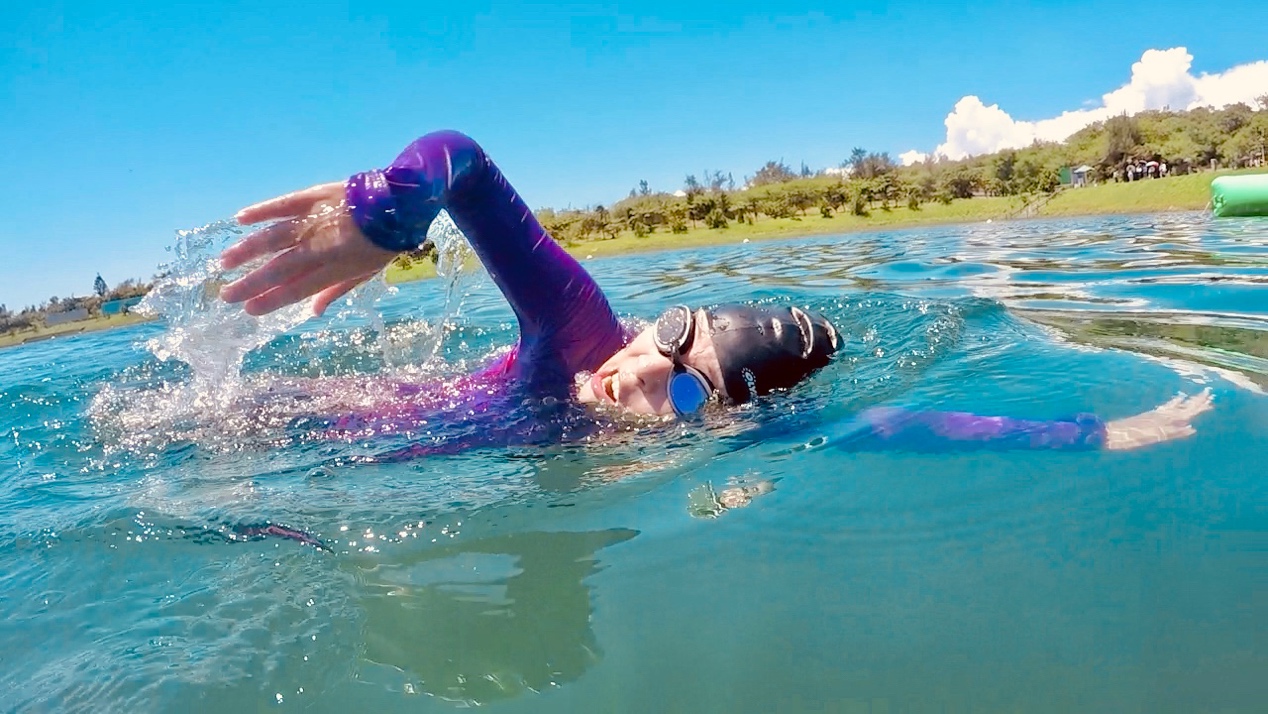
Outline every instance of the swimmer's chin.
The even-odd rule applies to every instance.
[[[595,404],[599,401],[588,379],[578,385],[576,393],[576,401],[583,404]]]

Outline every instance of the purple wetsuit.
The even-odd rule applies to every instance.
[[[518,380],[535,394],[559,394],[571,388],[573,375],[582,370],[594,370],[625,344],[626,333],[597,284],[578,262],[556,244],[482,149],[468,137],[455,132],[437,132],[416,140],[386,169],[355,174],[346,184],[346,198],[357,224],[369,239],[384,248],[400,250],[415,248],[424,241],[429,225],[441,209],[445,209],[466,237],[516,314],[520,329],[519,343],[512,352],[483,370],[483,375]]]
[[[849,448],[897,448],[914,451],[1045,449],[1075,450],[1096,449],[1104,445],[1105,425],[1098,417],[1085,413],[1058,420],[1030,420],[1007,417],[984,416],[962,412],[916,411],[892,407],[882,407],[866,410],[837,441],[838,445]]]
[[[540,441],[553,431],[521,418],[509,424],[506,416],[527,398],[569,400],[577,372],[594,370],[626,343],[628,336],[594,279],[550,237],[531,211],[476,142],[459,133],[446,131],[426,135],[409,145],[388,168],[356,174],[346,182],[345,195],[355,222],[371,241],[390,250],[409,250],[422,244],[431,223],[441,209],[446,210],[465,236],[516,314],[520,334],[516,347],[473,374],[448,382],[423,385],[399,385],[392,405],[371,413],[345,415],[330,425],[334,433],[353,434],[405,432],[433,417],[469,424],[462,439],[415,445],[399,457],[456,452],[480,446]]]
[[[442,208],[449,212],[516,313],[521,333],[516,347],[478,372],[434,388],[399,387],[406,404],[373,414],[350,415],[333,424],[336,431],[404,431],[424,418],[453,416],[479,425],[477,438],[442,444],[418,445],[409,455],[452,452],[480,446],[538,441],[531,426],[504,424],[508,405],[497,400],[510,392],[526,397],[569,399],[575,373],[594,370],[626,343],[628,336],[596,283],[580,264],[555,243],[483,150],[471,139],[457,132],[434,132],[415,141],[386,169],[355,174],[346,183],[346,198],[357,225],[373,243],[391,250],[409,250],[422,244],[431,222]],[[852,444],[919,449],[968,447],[1073,449],[1096,448],[1103,442],[1104,424],[1094,417],[1082,416],[1068,420],[1041,422],[966,414],[885,409],[866,412],[851,425]]]

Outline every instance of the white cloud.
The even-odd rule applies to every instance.
[[[1141,60],[1133,64],[1131,78],[1128,84],[1103,96],[1104,112],[1133,114],[1150,109],[1159,109],[1169,106],[1176,108],[1186,108],[1198,98],[1195,86],[1196,80],[1189,72],[1193,58],[1184,47],[1165,50],[1148,50],[1142,55]]]
[[[1254,63],[1237,66],[1225,72],[1212,75],[1204,75],[1196,80],[1196,90],[1201,99],[1197,105],[1207,104],[1218,107],[1241,102],[1251,103],[1254,98],[1268,93],[1268,61],[1260,61]]]
[[[1217,108],[1240,102],[1252,103],[1256,97],[1268,92],[1268,61],[1260,61],[1234,67],[1222,73],[1195,75],[1190,74],[1193,56],[1183,46],[1164,50],[1149,49],[1131,67],[1131,77],[1128,83],[1104,95],[1098,106],[1064,112],[1056,117],[1034,121],[1017,121],[996,104],[986,105],[978,96],[968,95],[959,100],[945,119],[946,139],[934,152],[952,159],[1026,146],[1037,140],[1060,141],[1088,125],[1124,113],[1131,115],[1147,110],[1169,108],[1175,110],[1212,106]],[[905,165],[909,157],[924,156],[913,149],[900,155]]]
[[[913,149],[899,155],[899,160],[903,166],[909,166],[924,162],[930,155]]]

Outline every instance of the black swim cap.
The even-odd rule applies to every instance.
[[[726,395],[734,403],[742,403],[776,389],[792,387],[814,371],[828,364],[838,345],[837,331],[826,318],[794,307],[777,307],[734,304],[706,310],[712,340],[723,378]]]

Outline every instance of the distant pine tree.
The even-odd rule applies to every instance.
[[[108,286],[100,274],[98,274],[94,282],[94,292],[99,297],[104,297],[108,291]]]

